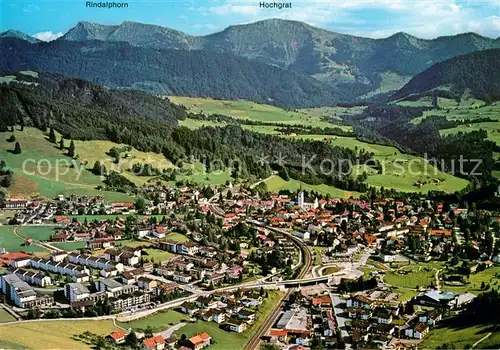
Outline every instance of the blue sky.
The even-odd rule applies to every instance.
[[[187,1],[165,0],[161,1],[143,0],[128,0],[129,5],[128,9],[89,9],[85,7],[85,0],[62,0],[58,1],[46,0],[1,0],[1,9],[0,30],[17,29],[44,40],[51,40],[61,35],[81,20],[85,20],[105,24],[118,24],[125,20],[155,24],[177,29],[195,35],[202,35],[221,30],[230,25],[246,23],[273,17],[303,21],[316,26],[338,32],[377,38],[384,37],[402,31],[419,37],[428,38],[472,31],[491,37],[500,37],[500,0],[336,0],[292,1],[292,10],[259,9],[259,0],[207,0]]]

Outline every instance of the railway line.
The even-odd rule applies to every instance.
[[[280,300],[277,306],[268,316],[260,326],[254,335],[250,338],[245,347],[246,350],[253,350],[258,349],[261,339],[277,320],[279,315],[280,315],[283,301],[288,299],[292,289],[288,289],[284,296]],[[300,249],[302,251],[304,263],[298,276],[297,279],[303,279],[310,269],[312,265],[312,256],[311,252],[304,242],[298,238],[283,230],[258,224],[254,222],[253,223],[271,230],[285,235],[289,237]]]

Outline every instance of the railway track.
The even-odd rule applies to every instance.
[[[250,338],[245,347],[245,350],[254,350],[258,349],[261,341],[261,337],[265,335],[267,332],[277,320],[279,315],[280,315],[283,301],[288,299],[291,293],[290,288],[280,300],[276,307],[268,316],[265,320],[260,326],[256,333]],[[298,238],[292,235],[285,231],[278,229],[270,227],[265,227],[273,231],[278,232],[287,236],[299,247],[302,252],[303,256],[304,263],[298,276],[297,279],[301,279],[305,277],[312,265],[312,256],[311,252],[304,242]]]

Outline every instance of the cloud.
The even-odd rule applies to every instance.
[[[228,3],[223,5],[210,7],[210,12],[217,15],[239,14],[244,15],[256,15],[260,13],[260,7],[253,5],[245,5]]]
[[[500,11],[498,0],[445,0],[425,1],[403,0],[316,0],[312,2],[294,2],[290,10],[260,9],[256,0],[220,0],[208,8],[197,8],[200,13],[215,15],[220,18],[219,23],[246,23],[271,18],[278,18],[302,21],[312,25],[335,31],[340,31],[345,33],[371,37],[385,37],[401,31],[423,38],[433,38],[446,35],[452,35],[466,31],[476,31],[480,34],[492,37],[500,36],[500,30],[498,26],[499,16],[490,16]]]
[[[43,31],[45,32],[40,32],[33,35],[33,37],[43,41],[51,41],[55,40],[63,35],[63,33],[62,32],[54,33],[51,31]]]

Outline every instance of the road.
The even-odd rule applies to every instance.
[[[278,173],[277,171],[273,171],[271,175],[268,177],[264,179],[258,181],[249,186],[251,190],[252,189],[253,189],[263,182],[265,182],[277,175]]]
[[[345,303],[345,300],[340,297],[340,296],[336,294],[330,293],[330,297],[331,297],[334,308],[333,307],[334,314],[336,318],[338,327],[341,331],[341,334],[342,338],[347,338],[349,335],[347,331],[345,330],[347,318],[340,316],[345,311],[339,306]]]
[[[153,334],[156,336],[159,335],[166,339],[170,338],[174,332],[180,329],[186,325],[188,323],[183,322],[179,322],[181,323],[176,324],[161,332]]]

